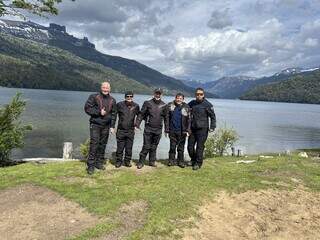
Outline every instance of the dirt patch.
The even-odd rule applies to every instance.
[[[95,240],[119,240],[124,238],[130,234],[131,233],[137,230],[143,226],[146,220],[146,218],[148,207],[147,203],[144,201],[136,201],[129,204],[122,206],[119,210],[115,217],[115,220],[119,222],[120,224],[119,228],[104,236],[97,239]]]
[[[30,185],[24,185],[5,190],[0,192],[0,233],[1,239],[10,240],[18,240],[22,239],[26,240],[31,239],[33,240],[38,239],[54,240],[65,239],[71,236],[76,235],[88,228],[95,226],[99,220],[98,218],[88,213],[87,211],[77,204],[64,198],[55,192],[43,187],[41,187]]]
[[[320,206],[320,194],[306,191],[303,187],[299,187],[292,191],[266,190],[257,192],[251,191],[239,194],[232,194],[222,193],[217,196],[214,201],[207,204],[200,208],[201,219],[196,222],[196,227],[184,231],[184,240],[196,239],[209,240],[235,239],[239,240],[250,239],[286,239],[290,240],[301,239],[319,239],[320,233],[320,214],[319,210]]]

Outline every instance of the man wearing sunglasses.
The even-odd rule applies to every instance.
[[[155,160],[156,162],[156,151],[162,135],[163,125],[165,117],[166,105],[161,99],[162,95],[162,89],[158,88],[154,90],[154,95],[152,99],[144,102],[140,113],[137,119],[136,123],[136,127],[139,128],[143,119],[145,122],[145,126],[143,136],[143,146],[141,151],[139,160],[137,166],[138,169],[141,169],[144,165],[145,160],[147,155],[149,154],[149,166],[156,167]]]
[[[193,170],[197,170],[201,168],[203,161],[203,155],[206,139],[207,141],[208,133],[209,131],[213,132],[216,127],[216,118],[214,110],[212,104],[205,99],[204,89],[200,88],[197,88],[195,93],[196,99],[191,101],[188,105],[191,109],[191,134],[188,140],[188,149],[189,155],[191,159]],[[210,118],[210,124],[208,123]]]
[[[125,100],[117,103],[118,120],[118,124],[116,136],[117,140],[116,161],[116,169],[124,165],[127,167],[131,167],[132,150],[135,132],[135,121],[140,111],[139,105],[133,101],[133,92],[128,90],[125,94]],[[125,150],[125,155],[123,160],[123,153]]]

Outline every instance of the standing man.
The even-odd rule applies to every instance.
[[[101,85],[101,89],[99,93],[94,94],[90,95],[86,103],[84,108],[86,113],[90,116],[90,142],[89,153],[87,161],[87,173],[91,175],[94,173],[95,168],[102,170],[106,170],[103,165],[106,145],[108,141],[109,133],[110,129],[112,134],[116,131],[114,130],[116,119],[116,102],[114,98],[110,95],[110,84],[107,82],[103,82]]]
[[[190,113],[189,106],[184,101],[184,96],[181,92],[175,95],[175,100],[167,105],[166,118],[166,133],[169,133],[170,142],[169,159],[168,166],[172,166],[175,164],[176,152],[178,152],[178,164],[181,168],[185,168],[184,155],[184,150],[186,138],[189,134],[191,130],[190,129]]]
[[[121,102],[117,103],[117,110],[119,119],[118,122],[117,135],[116,133],[117,140],[116,163],[116,168],[120,168],[123,164],[127,167],[131,167],[132,150],[134,137],[135,133],[135,122],[136,118],[140,111],[139,105],[132,101],[134,96],[132,91],[125,92],[125,100]],[[123,152],[125,149],[125,156],[123,162]]]
[[[188,150],[191,160],[193,170],[197,170],[201,168],[203,161],[203,154],[206,140],[208,136],[208,131],[213,132],[216,127],[216,118],[214,110],[212,104],[205,99],[204,90],[201,88],[197,88],[195,93],[196,99],[192,101],[188,104],[191,110],[191,134],[188,140]],[[208,123],[210,118],[210,124]]]
[[[165,117],[166,105],[161,99],[162,93],[162,89],[158,88],[154,90],[154,95],[152,99],[144,102],[140,113],[137,119],[136,126],[138,129],[143,119],[145,122],[145,126],[143,136],[143,147],[140,153],[140,157],[137,166],[138,169],[141,169],[144,165],[145,160],[147,155],[149,154],[149,166],[156,167],[155,160],[156,162],[156,152],[162,133],[163,125]]]

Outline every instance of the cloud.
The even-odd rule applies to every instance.
[[[210,20],[207,22],[207,26],[213,29],[221,29],[232,25],[232,21],[231,18],[228,13],[229,9],[224,9],[226,10],[220,11],[216,10],[212,12]]]

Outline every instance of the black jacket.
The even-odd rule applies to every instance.
[[[182,122],[181,123],[182,133],[190,133],[190,122],[191,124],[190,117],[190,109],[188,105],[189,104],[183,103],[181,105]],[[175,111],[176,105],[174,101],[169,103],[168,103],[166,107],[167,107],[166,112],[166,119],[165,117],[166,122],[165,127],[166,127],[165,132],[168,133],[170,132],[170,121],[172,120],[174,109]]]
[[[117,104],[117,110],[119,119],[118,122],[118,129],[123,130],[134,130],[136,117],[137,117],[140,111],[140,109],[139,105],[133,102],[131,106],[128,106],[125,101],[123,101],[118,103]]]
[[[151,132],[157,133],[161,133],[162,131],[164,120],[165,119],[166,105],[162,100],[158,101],[153,98],[153,99],[144,102],[144,103],[140,112],[140,113],[137,118],[136,125],[139,128],[142,121],[143,120],[145,120],[145,130]]]
[[[95,124],[101,126],[105,126],[114,128],[115,126],[116,119],[117,115],[116,104],[116,100],[110,95],[104,95],[101,93],[98,93],[90,95],[85,105],[84,109],[87,114],[91,116],[90,121],[90,123]],[[102,108],[105,108],[106,112],[107,112],[105,116],[100,115]]]
[[[191,128],[194,129],[201,129],[205,128],[213,130],[216,128],[216,118],[214,110],[213,105],[205,99],[201,102],[197,102],[196,100],[193,100],[188,104],[191,110]],[[210,119],[210,126],[209,123],[209,117]]]

